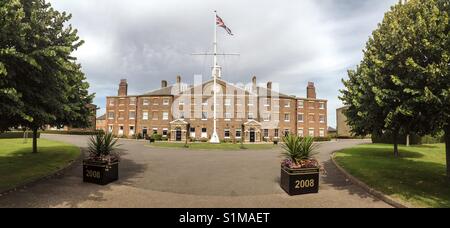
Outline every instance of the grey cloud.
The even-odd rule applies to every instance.
[[[282,92],[305,97],[307,81],[315,81],[319,98],[329,99],[329,125],[335,126],[335,109],[341,105],[337,98],[338,90],[342,88],[340,80],[346,76],[346,70],[355,66],[360,61],[364,45],[372,31],[381,20],[384,13],[398,0],[286,0],[282,1],[264,0],[239,0],[217,1],[191,0],[153,0],[149,1],[135,0],[82,0],[62,1],[50,0],[54,7],[74,14],[71,22],[79,31],[80,36],[87,42],[76,54],[91,85],[91,91],[98,93],[94,102],[104,108],[106,95],[115,95],[119,79],[128,78],[130,92],[135,94],[142,93],[160,86],[160,80],[174,81],[176,75],[180,74],[186,82],[193,82],[193,74],[203,74],[204,79],[209,79],[211,58],[193,56],[189,53],[212,51],[212,31],[214,24],[212,10],[217,9],[219,14],[236,35],[232,37],[219,29],[219,51],[224,52],[241,52],[241,57],[219,58],[224,70],[224,80],[247,83],[256,74],[259,82],[273,81],[279,83]]]

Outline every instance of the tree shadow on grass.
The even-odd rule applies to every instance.
[[[68,169],[47,179],[30,184],[23,188],[0,197],[0,207],[78,207],[83,206],[82,202],[91,201],[102,202],[107,200],[104,195],[113,188],[122,185],[132,186],[135,178],[146,169],[146,165],[138,164],[125,156],[131,152],[123,149],[116,150],[121,154],[121,158],[119,166],[119,180],[106,186],[102,186],[88,183],[83,183],[82,178],[82,162],[80,159]],[[85,157],[87,153],[87,148],[81,148]]]
[[[403,158],[421,158],[425,156],[423,154],[418,152],[410,151],[404,148],[399,148],[399,158],[394,157],[393,149],[389,150],[385,148],[364,148],[360,148],[343,150],[338,152],[339,154],[351,156],[366,156],[382,158],[402,159]]]
[[[404,201],[418,205],[429,207],[450,207],[450,182],[447,178],[445,172],[445,165],[437,163],[421,161],[405,158],[419,158],[424,155],[415,152],[403,151],[400,152],[401,158],[395,158],[386,154],[386,150],[382,151],[372,149],[370,156],[364,156],[364,153],[357,154],[347,151],[339,152],[347,156],[340,157],[340,164],[344,164],[346,170],[361,181],[377,190],[382,192],[387,195],[400,198]],[[325,165],[329,168],[334,165],[330,162]],[[339,185],[339,183],[333,183],[328,180],[331,184]],[[352,167],[350,164],[359,164]]]

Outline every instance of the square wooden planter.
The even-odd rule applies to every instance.
[[[106,185],[117,180],[118,180],[118,168],[119,162],[109,163],[105,163],[95,162],[88,160],[84,160],[83,163],[83,181],[88,183],[92,183],[102,185]]]
[[[291,196],[296,195],[315,193],[318,193],[319,189],[319,168],[312,168],[292,169],[281,166],[281,172],[280,185],[283,190]]]

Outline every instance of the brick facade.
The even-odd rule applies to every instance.
[[[218,80],[218,84],[223,92],[218,95],[217,126],[219,138],[222,140],[237,141],[243,138],[247,142],[273,141],[280,138],[286,133],[292,133],[306,136],[327,137],[327,100],[316,99],[316,91],[313,83],[308,83],[307,98],[297,98],[272,91],[272,85],[270,81],[265,88],[256,86],[256,77],[253,77],[253,87],[245,89],[232,85],[222,80]],[[116,135],[133,136],[136,134],[149,135],[156,133],[162,135],[172,141],[184,141],[186,136],[200,140],[207,141],[213,133],[213,112],[212,79],[200,85],[202,93],[201,97],[195,96],[197,87],[189,86],[181,87],[181,77],[178,76],[175,84],[168,87],[167,81],[162,81],[161,88],[148,93],[132,97],[127,94],[128,87],[126,80],[122,80],[119,87],[118,96],[107,97],[106,112],[106,129]],[[230,93],[227,89],[232,88]]]

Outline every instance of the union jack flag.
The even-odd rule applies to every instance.
[[[232,31],[227,27],[221,18],[217,15],[216,16],[216,25],[225,29],[229,35],[233,35]]]

